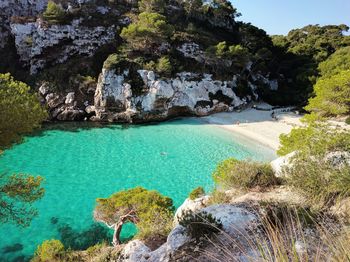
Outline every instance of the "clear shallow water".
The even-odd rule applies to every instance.
[[[175,206],[179,206],[194,187],[203,186],[207,191],[212,188],[211,174],[217,163],[229,157],[241,159],[270,160],[275,156],[272,151],[243,139],[221,128],[202,124],[197,119],[185,119],[172,121],[155,125],[129,126],[114,125],[101,128],[71,128],[73,124],[67,124],[64,129],[53,128],[54,126],[38,135],[26,138],[25,142],[5,152],[0,159],[0,172],[17,173],[25,173],[44,177],[45,197],[34,204],[40,212],[28,228],[20,228],[10,225],[0,225],[0,261],[12,260],[19,257],[27,259],[32,255],[37,245],[46,239],[59,238],[66,244],[78,248],[91,244],[111,232],[93,222],[92,215],[96,197],[107,197],[117,191],[138,186],[157,190],[173,199]],[[134,230],[130,227],[123,231],[124,238],[131,234]]]

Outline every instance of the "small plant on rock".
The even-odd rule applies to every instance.
[[[194,200],[200,197],[205,195],[205,189],[204,191],[203,187],[198,187],[194,189],[194,191],[193,189],[189,195],[189,199]]]
[[[209,213],[202,211],[198,213],[195,213],[189,209],[182,217],[179,221],[179,224],[187,229],[189,234],[192,239],[198,240],[203,237],[209,237],[219,232],[222,228],[222,223],[214,217]]]

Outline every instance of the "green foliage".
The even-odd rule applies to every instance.
[[[314,112],[321,116],[325,116],[350,115],[350,70],[342,71],[335,75],[319,79],[314,87],[315,97],[309,99],[309,104],[305,108],[306,110]]]
[[[17,174],[9,176],[2,174],[0,177],[1,184],[0,189],[0,223],[14,223],[20,226],[28,226],[33,217],[37,215],[37,211],[29,205],[33,203],[33,202],[43,197],[45,191],[40,186],[43,179],[40,177],[35,177],[21,174]]]
[[[138,2],[140,12],[155,13],[164,13],[165,8],[166,4],[164,0],[142,0]]]
[[[289,51],[295,54],[304,55],[312,57],[316,62],[321,62],[323,61],[336,50],[340,48],[345,46],[350,45],[350,37],[342,35],[344,31],[348,31],[349,28],[345,25],[338,25],[340,26],[332,25],[323,26],[315,25],[310,25],[300,29],[296,29],[289,32],[286,38],[289,43],[288,48]]]
[[[214,204],[218,204],[229,203],[231,199],[230,198],[223,190],[218,190],[220,189],[216,188],[212,191],[214,192],[211,192],[209,202],[210,205]]]
[[[146,51],[150,52],[153,48],[169,39],[173,33],[174,29],[171,25],[167,24],[165,16],[161,15],[157,13],[152,13],[144,12],[139,14],[137,21],[122,29],[120,36],[128,42],[135,50],[139,50]]]
[[[350,116],[346,118],[345,123],[348,125],[350,125]]]
[[[249,23],[239,23],[239,31],[240,43],[243,47],[248,49],[252,54],[256,53],[259,49],[264,48],[268,48],[270,49],[273,45],[271,37],[267,35],[265,31],[254,26]]]
[[[25,84],[15,80],[8,74],[0,74],[0,155],[2,150],[10,147],[14,143],[21,142],[22,136],[30,132],[35,128],[40,126],[40,124],[46,117],[46,112],[41,106],[37,97],[29,92],[30,88]],[[29,205],[42,197],[44,193],[44,189],[40,187],[42,181],[42,177],[36,177],[19,174],[9,176],[5,174],[0,174],[0,222],[3,223],[11,222],[21,226],[27,226],[33,217],[37,214],[36,210]]]
[[[44,121],[47,115],[46,111],[42,108],[36,95],[30,93],[30,87],[23,83],[15,80],[8,74],[0,74],[0,151],[7,148],[13,144],[21,141],[23,135],[30,133],[36,128],[40,126],[41,122]]]
[[[349,176],[350,172],[350,165],[345,165],[340,167],[328,162],[324,159],[311,157],[305,158],[298,154],[292,162],[293,166],[289,168],[285,168],[284,172],[287,176],[286,180],[288,184],[305,195],[310,202],[318,207],[322,207],[329,204],[332,205],[335,201],[350,197],[350,180]]]
[[[201,0],[187,0],[189,1],[184,1],[183,6],[184,4],[184,10],[186,11],[187,15],[190,15],[196,12],[198,12],[199,9],[200,11],[203,5],[203,1]]]
[[[350,70],[350,46],[346,47],[345,47],[338,50],[333,54],[325,61],[319,64],[318,69],[319,67],[320,75],[323,77],[330,77],[335,75],[345,70]]]
[[[158,235],[165,236],[169,231],[170,227],[169,225],[173,215],[174,209],[173,203],[171,199],[162,195],[156,191],[150,191],[140,187],[136,187],[136,188],[118,192],[112,195],[108,198],[97,199],[97,205],[95,209],[95,219],[108,224],[112,224],[118,221],[122,217],[129,213],[133,213],[130,219],[122,222],[131,222],[137,225],[139,236],[145,238],[154,235]]]
[[[42,262],[63,261],[60,259],[64,256],[65,250],[63,244],[58,240],[57,240],[51,239],[53,240],[47,240],[37,247],[33,261]]]
[[[47,7],[43,14],[43,18],[48,22],[51,24],[61,24],[65,22],[66,22],[67,16],[67,15],[61,5],[59,5],[52,1],[49,1],[47,5]]]
[[[189,210],[180,218],[179,223],[182,226],[186,228],[191,238],[198,240],[203,237],[209,237],[214,234],[219,233],[222,227],[222,223],[214,217],[209,213],[203,211],[198,213],[194,213],[193,211]]]
[[[124,58],[125,57],[121,57],[117,54],[116,53],[109,55],[105,61],[103,65],[103,68],[109,70],[110,70],[116,67],[120,61],[121,62]]]
[[[281,136],[281,147],[277,153],[283,155],[295,151],[295,155],[291,159],[291,165],[283,170],[287,178],[287,183],[306,195],[309,201],[316,205],[321,206],[334,202],[335,200],[350,196],[350,180],[349,178],[350,168],[349,164],[339,162],[331,157],[332,152],[350,152],[350,132],[347,130],[338,130],[323,124],[316,124],[314,123],[306,127],[293,129],[290,134]]]
[[[157,69],[157,64],[152,60],[150,61],[144,65],[144,69],[151,71],[156,71]]]
[[[280,143],[281,145],[277,153],[282,156],[290,153],[296,151],[302,153],[306,156],[313,155],[323,156],[326,152],[339,151],[350,151],[350,135],[346,132],[337,132],[337,130],[334,130],[323,124],[314,124],[316,123],[308,125],[307,127],[294,128],[289,134],[282,134],[280,137]]]
[[[233,45],[229,46],[224,40],[223,42],[219,42],[216,46],[207,48],[207,53],[212,54],[219,58],[229,59],[233,59],[235,58],[238,60],[243,60],[241,63],[243,64],[247,62],[249,54],[249,51],[245,48],[240,45]]]
[[[171,74],[172,70],[172,66],[168,57],[163,56],[158,60],[157,67],[156,69],[158,73],[169,76]]]
[[[238,188],[247,189],[256,187],[260,187],[264,188],[275,185],[279,183],[278,179],[274,176],[274,172],[269,164],[262,163],[250,161],[242,161],[231,158],[224,161],[219,164],[213,174],[213,178],[215,182],[219,187],[223,189]]]
[[[189,199],[194,200],[200,197],[205,195],[205,189],[204,191],[203,187],[198,187],[196,188],[190,192],[189,197]]]

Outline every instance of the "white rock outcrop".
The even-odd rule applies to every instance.
[[[48,27],[42,26],[40,21],[22,24],[17,23],[11,24],[11,32],[15,39],[16,48],[22,62],[26,65],[30,65],[30,71],[33,75],[48,64],[57,64],[65,62],[69,58],[75,55],[81,55],[92,56],[100,46],[114,41],[115,37],[115,28],[112,26],[107,28],[102,26],[92,27],[81,26],[79,20],[75,20],[69,25],[53,25]]]
[[[141,94],[133,94],[134,87],[125,82],[129,76],[129,71],[125,70],[121,74],[116,74],[115,70],[110,70],[104,69],[101,73],[95,94],[95,108],[96,116],[93,120],[99,120],[118,121],[123,120],[127,116],[137,121],[158,120],[163,120],[173,116],[184,115],[193,115],[202,116],[216,112],[225,111],[245,104],[245,100],[237,97],[234,91],[235,85],[235,80],[223,81],[213,80],[211,75],[206,74],[202,75],[185,72],[179,73],[175,78],[163,79],[157,77],[153,71],[142,70],[138,70],[139,77],[143,80],[144,86]]]
[[[291,167],[291,161],[294,156],[295,156],[296,152],[292,152],[284,156],[278,158],[270,162],[272,168],[274,172],[276,177],[283,177],[284,175],[283,168],[288,167],[286,168]]]
[[[180,225],[176,225],[167,237],[167,241],[160,247],[152,252],[143,242],[136,240],[129,242],[122,251],[122,254],[117,261],[130,262],[165,262],[176,261],[175,257],[181,248],[190,245],[194,245],[191,238],[188,233],[186,228]],[[240,206],[228,204],[217,204],[197,211],[204,211],[211,214],[222,223],[225,234],[222,234],[220,241],[227,241],[227,236],[237,241],[236,244],[241,242],[246,231],[250,230],[252,225],[259,223],[259,218],[254,214],[245,208]],[[242,258],[243,262],[249,257],[243,257],[238,250],[236,256]],[[254,254],[254,251],[250,250],[246,255]],[[208,261],[206,260],[197,260],[200,261]]]
[[[176,210],[174,218],[174,223],[177,224],[178,224],[179,220],[189,211],[196,212],[201,209],[202,209],[208,205],[210,198],[211,197],[207,195],[193,200],[187,198],[181,206]]]

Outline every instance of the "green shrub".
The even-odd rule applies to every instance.
[[[315,156],[322,157],[328,152],[341,151],[350,151],[350,138],[349,131],[341,132],[328,126],[324,124],[317,124],[313,123],[305,127],[295,128],[288,134],[282,134],[280,137],[280,143],[281,145],[277,153],[282,156],[290,153],[294,151],[297,151],[301,153],[306,157],[311,155]]]
[[[172,25],[167,24],[165,16],[155,13],[141,12],[138,17],[138,20],[127,27],[124,27],[120,35],[124,39],[128,42],[130,46],[136,50],[141,50],[145,52],[152,52],[153,48],[152,47],[159,45],[170,38],[172,36],[174,29]]]
[[[283,170],[285,174],[287,183],[304,194],[311,203],[317,206],[323,207],[336,201],[350,196],[350,165],[340,156],[331,157],[331,152],[345,153],[350,151],[350,131],[335,129],[324,124],[317,124],[313,123],[307,127],[293,129],[290,134],[281,136],[281,147],[278,152],[283,155],[295,151],[296,153],[291,160],[291,165]]]
[[[140,12],[147,12],[151,13],[152,12],[163,13],[165,8],[166,4],[164,0],[140,0],[138,3]]]
[[[196,188],[192,191],[191,191],[189,195],[189,199],[193,200],[202,196],[205,195],[205,189],[204,191],[203,187],[198,187]]]
[[[157,72],[163,75],[165,75],[169,76],[171,74],[172,70],[172,66],[168,57],[162,57],[158,60],[157,67]]]
[[[241,161],[234,159],[227,159],[218,165],[212,176],[216,184],[222,189],[239,188],[247,189],[257,187],[263,187],[263,188],[275,185],[279,183],[278,179],[276,178],[272,169],[269,164],[250,161]]]
[[[283,171],[287,174],[286,178],[287,184],[293,187],[305,195],[310,203],[319,208],[331,205],[335,202],[350,196],[350,165],[345,165],[339,168],[324,160],[311,157],[304,158],[299,155],[297,155],[294,159],[292,167],[287,168]]]
[[[194,213],[194,212],[190,210],[185,213],[181,219],[180,218],[179,224],[187,229],[189,234],[191,238],[198,240],[202,237],[209,237],[214,234],[220,232],[220,229],[222,229],[222,223],[214,217],[209,213],[203,211],[198,213]]]
[[[350,70],[346,70],[340,72],[337,74],[326,77],[320,78],[317,82],[314,87],[314,91],[316,96],[310,99],[308,105],[304,108],[307,110],[315,113],[321,116],[327,116],[350,115]]]
[[[152,60],[150,61],[144,65],[144,69],[151,71],[156,71],[157,64]]]
[[[217,188],[210,194],[209,204],[218,204],[229,203],[231,199],[230,198],[224,191],[218,190]]]
[[[51,24],[61,24],[65,22],[66,22],[67,16],[66,12],[64,10],[61,5],[59,5],[52,1],[49,1],[46,9],[44,13],[43,14],[43,18],[48,22]]]
[[[57,240],[51,239],[53,240],[48,240],[44,241],[41,245],[40,244],[35,252],[35,259],[34,261],[48,262],[55,261],[59,261],[59,260],[64,254],[65,250],[63,244],[58,240]]]
[[[121,57],[117,54],[112,54],[108,56],[103,65],[103,68],[107,69],[111,69],[115,67],[121,60]]]
[[[88,255],[92,257],[99,253],[101,250],[103,248],[109,245],[107,245],[107,243],[102,242],[104,243],[99,243],[95,245],[91,246],[88,249],[87,247],[86,253],[87,251]]]
[[[345,123],[348,125],[350,125],[350,116],[346,118]]]

